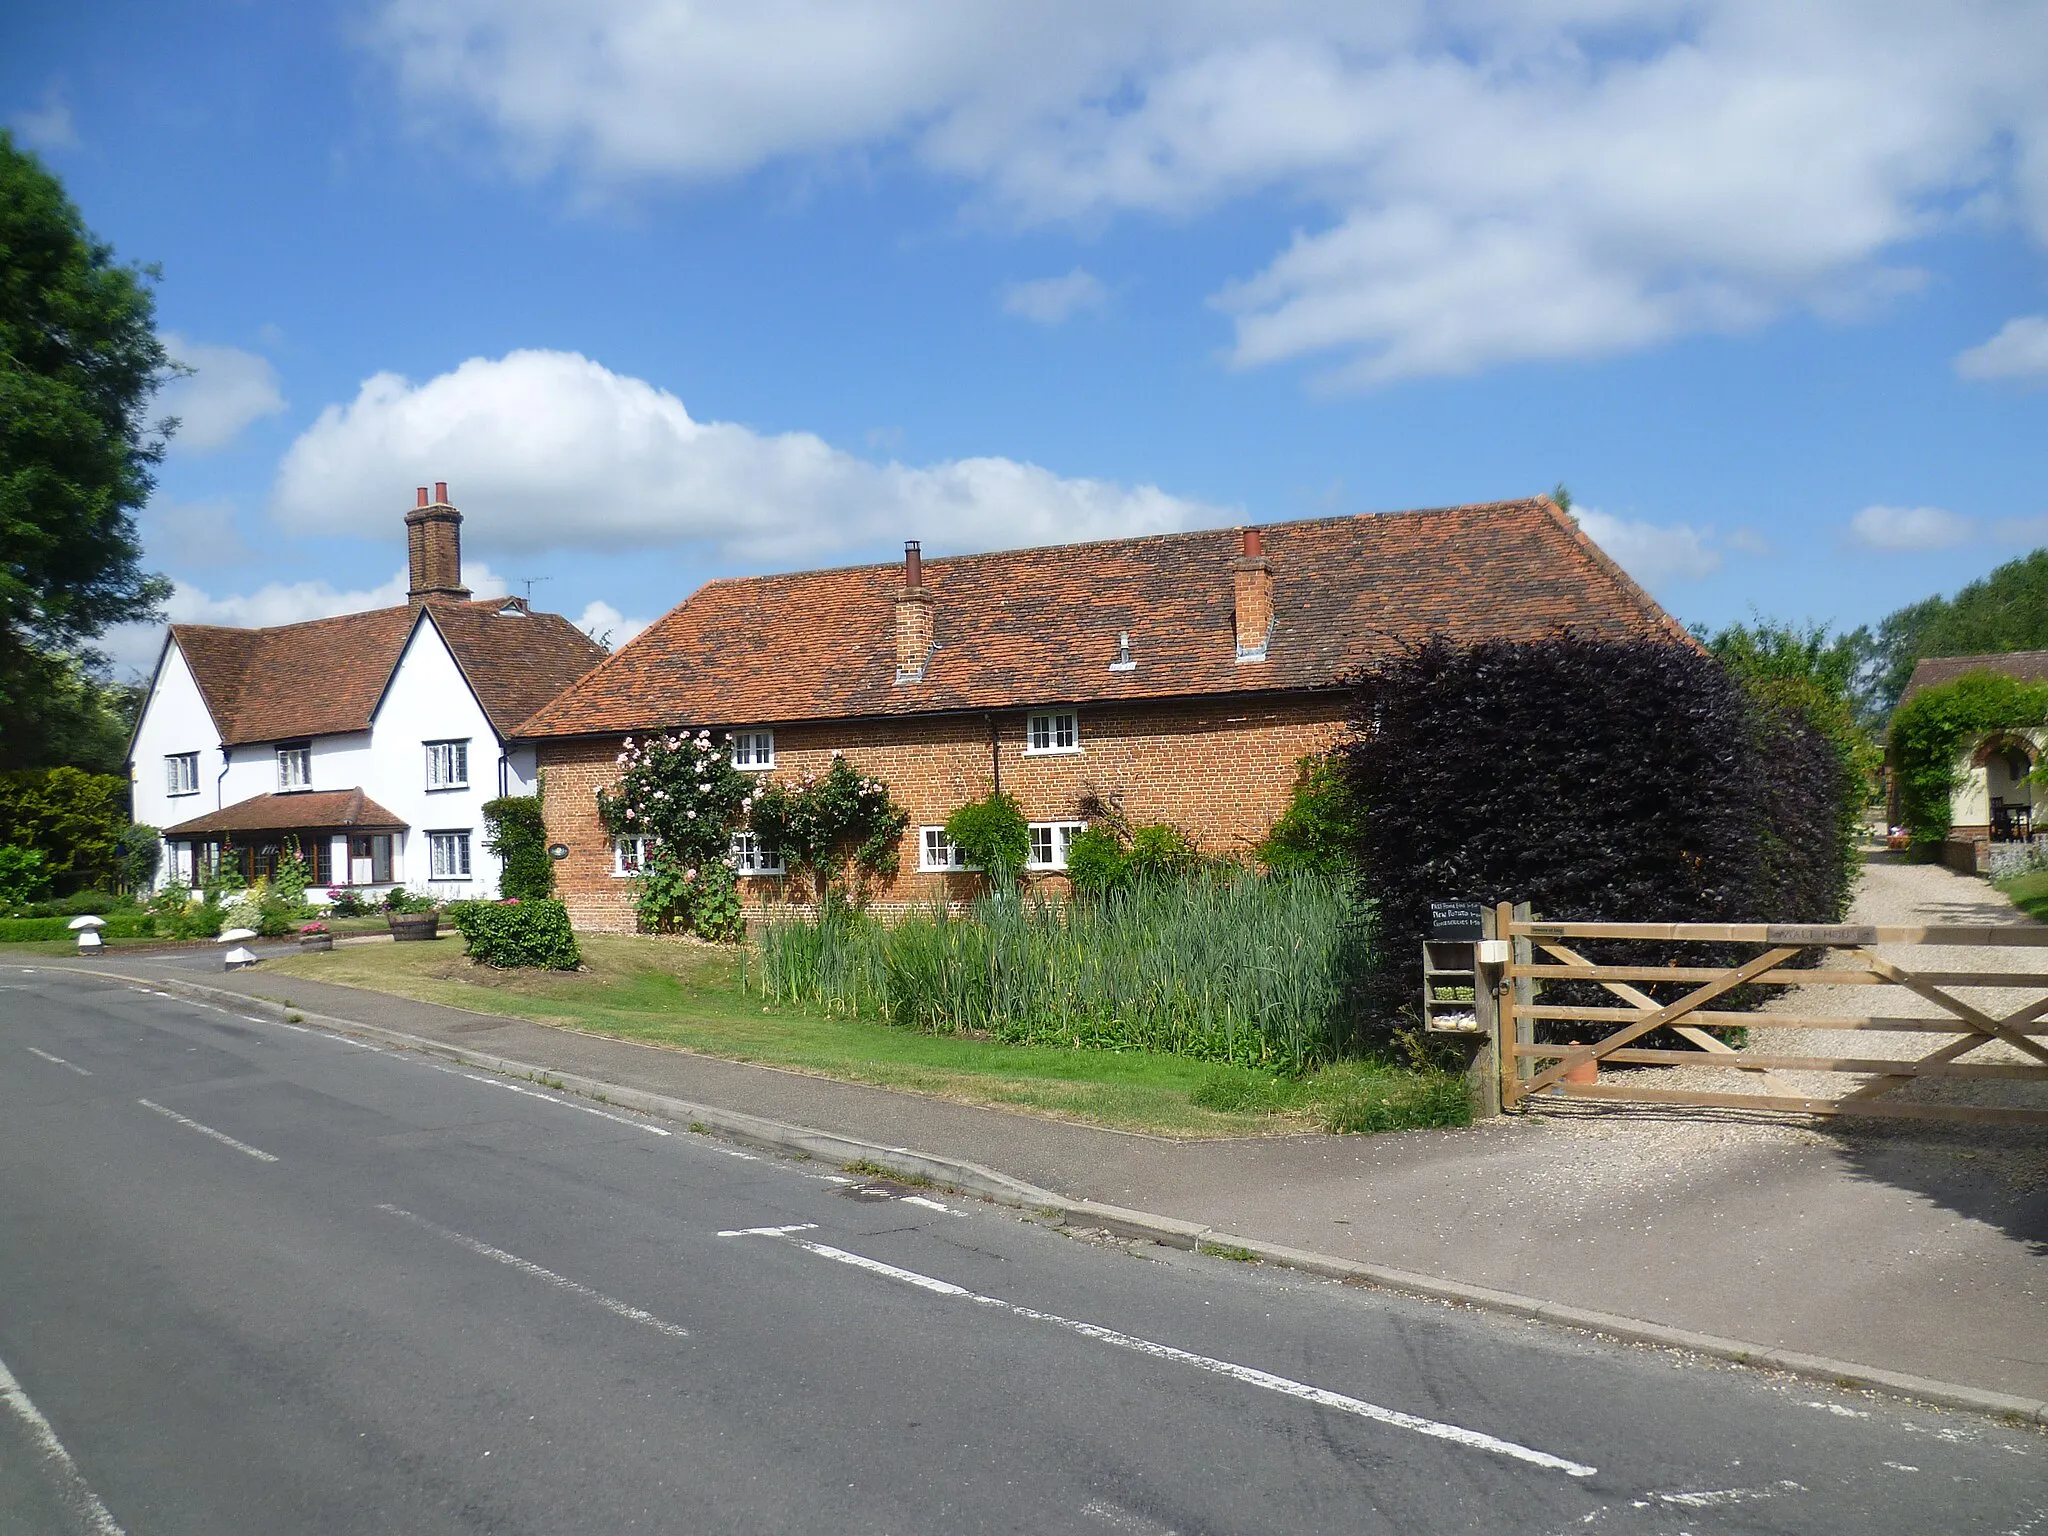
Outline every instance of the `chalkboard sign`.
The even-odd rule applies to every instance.
[[[1431,901],[1430,906],[1430,937],[1433,942],[1476,943],[1483,938],[1481,904],[1470,901]]]

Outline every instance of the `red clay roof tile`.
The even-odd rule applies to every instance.
[[[164,830],[166,838],[278,830],[405,830],[405,822],[372,800],[359,787],[343,790],[261,794],[201,815]]]
[[[185,656],[225,745],[233,745],[367,730],[421,610],[405,605],[263,629],[173,624],[171,634]],[[468,603],[430,603],[425,606],[494,727],[503,735],[605,656],[603,650],[560,615],[526,612],[524,605],[500,598]],[[510,605],[521,617],[499,616]]]
[[[1394,647],[1440,633],[1465,641],[1504,636],[1536,638],[1564,625],[1602,634],[1658,633],[1689,642],[1689,636],[1546,498],[1266,525],[1262,535],[1272,571],[1273,625],[1266,662],[1238,663],[1233,626],[1235,531],[1213,530],[923,561],[923,581],[936,603],[935,648],[922,680],[897,683],[892,600],[903,584],[897,563],[713,581],[526,721],[514,734],[523,738],[608,734],[679,724],[747,724],[1009,707],[1036,702],[1086,702],[1320,688]],[[1120,632],[1129,631],[1134,669],[1111,671]]]

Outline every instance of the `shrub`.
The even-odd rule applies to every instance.
[[[894,876],[900,864],[900,840],[908,821],[908,812],[896,803],[885,781],[861,774],[845,756],[836,753],[825,775],[804,774],[795,782],[773,781],[762,785],[751,798],[748,823],[763,847],[775,849],[789,872],[812,876],[820,902],[837,890],[860,902],[870,881]]]
[[[554,861],[549,857],[542,799],[537,796],[503,796],[486,802],[482,809],[487,829],[484,847],[502,861],[500,895],[523,901],[545,900],[554,894]]]
[[[1092,824],[1071,838],[1067,853],[1067,873],[1070,883],[1077,894],[1099,898],[1124,887],[1128,881],[1128,857],[1122,842],[1112,829]]]
[[[1194,839],[1181,828],[1164,823],[1139,826],[1132,833],[1126,868],[1133,882],[1176,879],[1191,874],[1201,867],[1203,861]]]
[[[1091,903],[982,899],[965,918],[939,908],[885,928],[842,902],[828,902],[815,921],[774,924],[767,932],[749,983],[771,998],[943,1033],[972,1032],[1026,1044],[1167,1051],[1212,1060],[1295,1071],[1338,1052],[1349,1033],[1339,1014],[1358,930],[1349,903],[1336,882],[1310,877],[1267,879],[1241,872],[1224,879],[1201,878],[1145,884]]]
[[[36,848],[44,855],[44,869],[53,886],[61,892],[115,884],[120,876],[119,839],[129,822],[126,778],[88,773],[69,767],[0,772],[0,843]]]
[[[522,901],[516,898],[498,902],[470,901],[451,903],[446,912],[466,942],[466,953],[474,962],[495,967],[576,970],[580,964],[580,953],[563,904],[557,900]]]
[[[1332,753],[1300,758],[1289,805],[1257,848],[1256,855],[1263,867],[1278,872],[1307,872],[1336,877],[1354,870],[1361,836],[1363,811],[1345,778],[1340,758]]]
[[[223,913],[222,928],[248,928],[265,937],[281,937],[291,933],[302,918],[301,903],[287,900],[269,879],[260,877]]]
[[[280,850],[270,884],[276,903],[294,918],[302,918],[308,914],[306,899],[309,875],[297,838],[287,836]]]
[[[601,820],[614,838],[646,838],[647,850],[637,885],[640,926],[651,931],[666,932],[690,927],[696,886],[706,870],[729,859],[732,833],[756,797],[753,783],[731,765],[729,748],[714,744],[707,730],[626,738],[616,760],[622,772],[615,786],[597,792]]]
[[[1536,643],[1493,642],[1461,650],[1439,640],[1382,663],[1356,678],[1352,732],[1343,750],[1345,775],[1359,803],[1372,808],[1361,824],[1361,894],[1373,913],[1377,960],[1365,990],[1366,1011],[1382,1032],[1413,1026],[1420,989],[1420,948],[1431,898],[1529,902],[1546,918],[1652,921],[1835,921],[1846,905],[1851,867],[1839,805],[1851,789],[1834,749],[1796,712],[1765,713],[1711,655],[1670,642],[1597,640],[1564,634]]]
[[[349,917],[359,915],[367,910],[367,905],[359,893],[349,887],[335,887],[329,889],[326,894],[330,914],[337,917]]]
[[[386,913],[411,914],[421,914],[437,910],[438,902],[431,896],[413,892],[404,887],[394,886],[386,892],[380,904]]]
[[[679,866],[673,855],[657,850],[639,875],[636,910],[641,928],[651,932],[691,931],[713,942],[735,942],[745,935],[737,873],[727,858],[717,858],[702,866]]]
[[[1891,723],[1890,743],[1901,819],[1916,844],[1942,842],[1951,828],[1952,793],[1961,783],[1960,760],[1965,748],[1977,737],[1998,730],[2018,730],[2048,722],[2048,685],[2030,684],[1989,671],[1967,674],[1947,684],[1925,689],[1897,711]]]
[[[130,892],[146,892],[154,883],[160,862],[162,849],[161,835],[158,829],[144,824],[131,824],[122,830],[117,840],[116,854],[120,889]]]
[[[41,850],[10,844],[0,846],[0,904],[8,907],[36,901],[47,892],[50,883]]]
[[[945,823],[945,835],[966,864],[983,869],[994,889],[1008,885],[1029,858],[1029,827],[1014,796],[996,791],[983,800],[968,803],[953,811]]]

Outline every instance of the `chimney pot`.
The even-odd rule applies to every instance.
[[[426,507],[429,503],[429,489],[425,486],[419,486],[416,493],[416,507]]]
[[[922,582],[920,543],[914,539],[905,542],[904,587],[894,600],[896,655],[896,683],[908,683],[922,680],[934,643],[934,601]]]
[[[1272,575],[1270,563],[1264,553],[1261,531],[1253,526],[1241,530],[1241,555],[1232,562],[1235,601],[1234,618],[1236,658],[1239,663],[1265,662],[1273,622]]]
[[[436,482],[434,486],[434,503],[445,505],[449,503],[447,482]]]

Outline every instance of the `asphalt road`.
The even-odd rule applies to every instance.
[[[0,1532],[160,1533],[1117,1532],[2048,1532],[2048,1443],[2039,1434],[1202,1257],[1077,1240],[992,1208],[772,1158],[546,1091],[106,981],[0,965]]]

